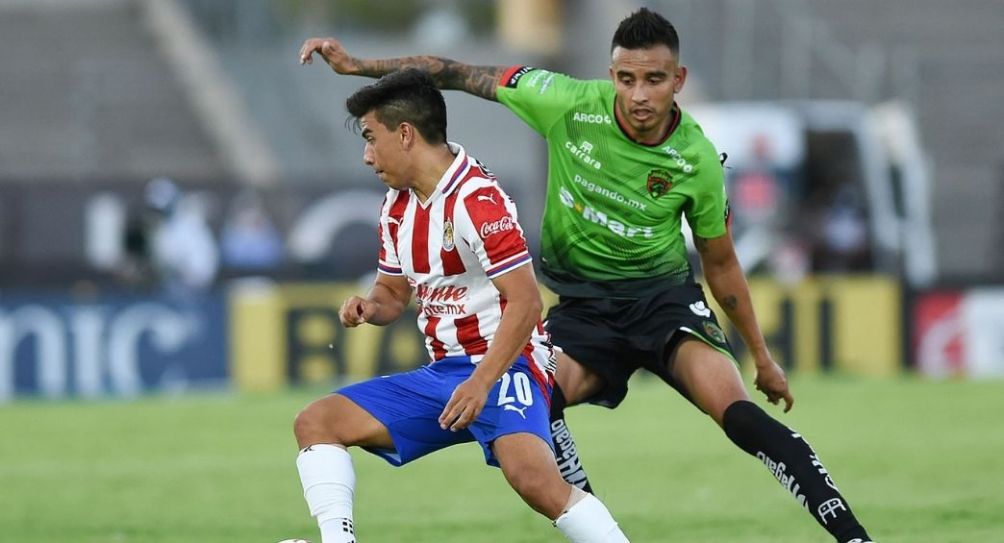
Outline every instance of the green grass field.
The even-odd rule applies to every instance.
[[[302,498],[294,463],[296,451],[290,425],[298,409],[321,391],[300,391],[266,396],[204,395],[123,402],[75,403],[20,402],[0,407],[0,542],[213,542],[270,543],[295,536],[320,541]],[[807,378],[794,380],[795,410],[779,417],[810,440],[861,519],[881,543],[1004,542],[1004,383],[927,382]],[[636,381],[629,399],[616,412],[589,406],[573,408],[569,417],[597,491],[634,542],[824,542],[831,541],[758,462],[732,446],[712,423],[656,381]],[[465,444],[396,470],[363,452],[354,452],[358,472],[356,530],[363,543],[540,542],[564,540],[546,520],[535,515],[508,489],[498,471],[485,466],[477,446]]]

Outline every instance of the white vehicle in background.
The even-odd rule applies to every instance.
[[[870,108],[858,102],[794,101],[710,103],[688,107],[720,152],[726,154],[726,180],[733,212],[733,230],[738,254],[746,270],[769,271],[783,281],[795,281],[810,273],[880,273],[901,276],[913,287],[930,284],[937,276],[934,242],[930,222],[930,181],[927,155],[923,152],[913,117],[901,104],[890,103]]]

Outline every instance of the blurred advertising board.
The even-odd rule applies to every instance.
[[[128,397],[151,391],[168,392],[223,385],[228,383],[225,308],[222,294],[200,295],[197,299],[182,301],[160,297],[120,294],[93,294],[83,298],[69,293],[34,293],[5,291],[0,301],[0,402],[18,396],[50,398],[116,396]]]
[[[770,279],[754,278],[749,281],[754,304],[761,329],[775,360],[785,368],[805,373],[830,372],[868,376],[893,376],[904,368],[903,335],[902,287],[898,278],[881,275],[817,275],[789,286]],[[739,340],[740,336],[733,326],[725,328],[744,367],[752,368],[752,360]],[[715,305],[720,322],[727,322],[723,312]]]
[[[1004,287],[978,287],[976,288],[940,289],[921,292],[914,296],[911,311],[912,328],[911,339],[914,366],[918,372],[926,376],[942,378],[948,377],[997,378],[1004,377]]]
[[[357,380],[414,368],[424,363],[427,358],[423,337],[417,329],[415,307],[409,307],[398,321],[386,327],[366,326],[347,330],[340,325],[337,312],[343,300],[352,295],[365,292],[370,284],[354,283],[298,283],[278,284],[250,281],[237,282],[230,291],[232,374],[236,385],[243,390],[271,390],[287,384],[319,384],[345,380]]]
[[[389,327],[365,326],[346,331],[338,322],[337,309],[347,296],[367,291],[369,283],[288,283],[245,282],[230,289],[232,374],[237,386],[245,390],[270,390],[289,384],[320,384],[340,380],[352,381],[416,367],[428,360],[423,339],[415,323],[413,308]],[[904,366],[901,286],[894,277],[870,276],[814,277],[793,286],[785,286],[771,280],[755,279],[750,282],[760,323],[777,362],[801,372],[834,372],[873,376],[896,375]],[[745,366],[752,364],[740,343],[736,351]],[[545,306],[557,302],[551,293],[545,293]],[[727,331],[735,344],[739,334],[733,329]]]

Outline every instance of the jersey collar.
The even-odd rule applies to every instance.
[[[470,170],[471,166],[470,161],[466,152],[462,146],[453,142],[448,142],[449,148],[456,156],[453,162],[443,175],[436,188],[436,191],[445,195],[450,193],[459,185],[459,181],[464,178]]]
[[[619,118],[616,113],[616,104],[613,105],[614,119],[620,132],[631,142],[644,147],[658,147],[664,144],[672,135],[680,124],[682,117],[682,113],[678,105],[675,100],[670,113],[672,117],[666,131],[661,139],[656,143],[651,144],[639,143],[632,139],[624,128]]]
[[[424,203],[417,200],[419,205],[424,208],[428,208],[432,203],[442,195],[447,195],[454,190],[460,185],[460,181],[465,177],[470,170],[471,166],[469,158],[466,152],[462,146],[454,142],[447,142],[450,150],[455,156],[454,160],[441,177],[432,193]]]

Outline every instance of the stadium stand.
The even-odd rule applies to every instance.
[[[137,183],[167,172],[180,179],[209,179],[222,177],[227,171],[211,139],[207,136],[174,75],[160,55],[141,18],[141,7],[137,2],[107,1],[99,2],[78,2],[0,3],[0,34],[4,49],[0,59],[0,99],[6,106],[0,109],[0,159],[6,179],[56,180],[81,179],[135,179]]]

